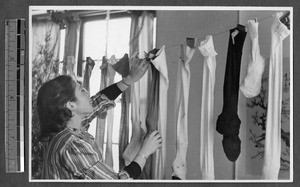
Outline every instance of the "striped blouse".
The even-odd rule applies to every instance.
[[[102,152],[98,145],[94,142],[94,138],[83,128],[80,130],[66,127],[65,129],[58,133],[52,138],[44,152],[42,176],[43,179],[126,179],[137,178],[141,172],[141,168],[137,163],[133,162],[118,173],[116,173],[108,166],[103,161],[102,156]],[[94,110],[93,113],[84,118],[83,123],[89,122],[96,116],[98,112],[104,112],[115,105],[113,101],[122,92],[115,84],[101,91],[91,98],[94,106]]]

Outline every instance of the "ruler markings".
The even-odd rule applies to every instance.
[[[24,172],[24,80],[24,75],[25,47],[25,19],[9,19],[11,20],[6,20],[5,29],[6,34],[5,43],[5,88],[7,91],[5,92],[6,96],[5,105],[6,109],[5,122],[6,128],[5,139],[6,147],[5,151],[6,159],[6,172]]]

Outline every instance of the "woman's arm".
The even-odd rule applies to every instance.
[[[119,82],[107,87],[99,92],[100,95],[103,94],[108,98],[111,100],[115,100],[119,95],[131,85],[135,82],[141,79],[147,70],[149,66],[149,62],[148,62],[144,59],[133,58],[132,60],[132,64],[130,72],[128,76],[124,78],[120,81]]]
[[[129,75],[117,83],[113,84],[102,90],[95,95],[91,97],[92,104],[94,108],[94,111],[89,115],[84,118],[81,125],[85,126],[96,117],[99,112],[98,112],[101,108],[102,112],[103,112],[114,106],[113,101],[114,100],[125,90],[131,85],[135,82],[142,78],[149,66],[149,62],[148,62],[144,59],[133,58],[132,60],[132,64],[131,69]],[[107,104],[106,104],[104,108],[102,103],[109,103]]]
[[[91,100],[97,100],[97,98],[101,97],[102,94],[106,96],[109,100],[114,100],[125,90],[132,84],[133,84],[132,80],[133,79],[128,76],[127,77],[122,79],[122,80],[107,87],[100,91],[95,95],[91,97]]]

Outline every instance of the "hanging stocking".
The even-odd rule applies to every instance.
[[[271,49],[270,54],[269,73],[268,102],[267,113],[266,128],[264,160],[262,174],[262,179],[278,179],[279,172],[280,168],[281,148],[281,120],[282,98],[282,72],[283,63],[282,48],[282,42],[290,33],[288,29],[279,19],[282,13],[277,13],[271,27]]]
[[[248,22],[248,26],[250,35],[251,43],[251,53],[249,63],[248,62],[247,74],[243,82],[240,87],[240,89],[245,96],[245,97],[250,98],[257,96],[260,92],[261,87],[262,75],[264,71],[265,65],[265,61],[263,57],[261,56],[259,47],[258,38],[258,23],[253,20],[249,20]]]
[[[205,40],[200,43],[199,49],[204,57],[203,72],[202,94],[201,117],[201,124],[200,131],[201,135],[200,144],[200,166],[202,177],[202,179],[207,180],[214,180],[214,156],[213,152],[214,138],[214,125],[213,121],[214,111],[213,112],[214,106],[214,92],[215,82],[216,56],[217,54],[214,48],[213,40],[212,36],[207,36]]]
[[[240,74],[240,69],[242,53],[243,46],[246,35],[245,26],[239,25],[235,28],[230,30],[230,34],[229,41],[226,64],[223,92],[223,108],[222,112],[218,117],[216,130],[221,134],[223,134],[223,138],[222,143],[225,154],[229,160],[233,162],[236,161],[239,156],[241,149],[241,142],[238,136],[241,121],[240,120],[237,113],[238,107],[239,82]]]
[[[184,47],[182,44],[180,47],[180,59],[178,63],[178,67],[176,91],[175,104],[175,113],[176,135],[176,157],[173,163],[172,168],[173,172],[172,173],[172,178],[177,177],[181,179],[186,179],[186,156],[188,144],[188,102],[189,98],[190,76],[190,68],[189,63],[194,53],[195,49],[192,49],[188,46],[186,46],[186,51],[184,51]]]

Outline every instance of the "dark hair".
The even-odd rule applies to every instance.
[[[52,136],[52,135],[57,133],[64,129],[68,120],[72,117],[72,112],[64,105],[69,101],[76,100],[75,96],[75,92],[76,82],[69,76],[65,75],[61,75],[47,82],[42,85],[38,92],[37,101],[37,110],[39,118],[40,124],[40,140],[47,140],[47,138]]]

